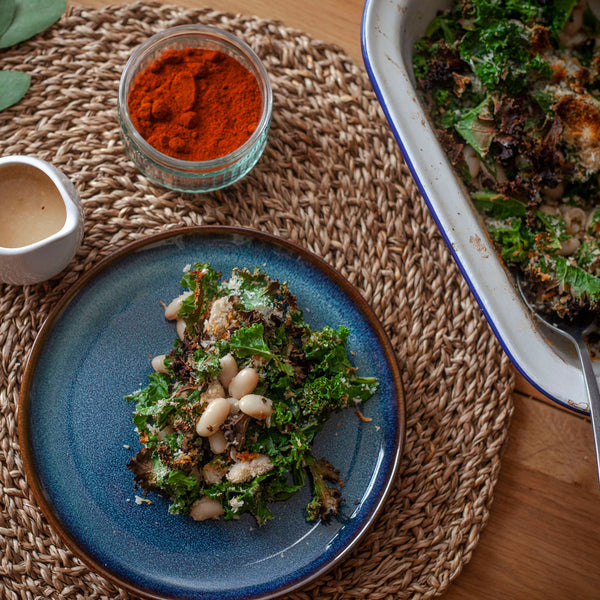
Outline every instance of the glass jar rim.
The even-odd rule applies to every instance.
[[[234,164],[248,153],[259,139],[264,131],[270,124],[273,102],[272,89],[268,74],[261,60],[248,44],[235,35],[214,26],[195,24],[187,24],[173,27],[153,35],[134,49],[123,70],[120,81],[118,96],[118,112],[127,133],[142,152],[155,163],[177,171],[196,172],[216,171]],[[191,34],[201,34],[208,39],[218,40],[222,44],[232,46],[248,60],[252,66],[263,98],[261,117],[256,128],[249,138],[237,148],[225,155],[213,159],[196,161],[181,159],[163,153],[147,142],[134,126],[129,111],[126,85],[127,76],[137,63],[148,53],[161,46],[164,42]]]

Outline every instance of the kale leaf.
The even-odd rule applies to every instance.
[[[218,502],[226,519],[237,518],[246,511],[253,514],[260,526],[273,516],[268,503],[287,499],[305,485],[308,471],[315,495],[307,508],[307,519],[326,518],[337,513],[341,497],[339,489],[326,483],[337,483],[337,476],[332,466],[324,460],[316,461],[312,455],[312,441],[332,412],[366,401],[377,389],[377,378],[359,376],[349,358],[347,346],[349,331],[345,326],[312,329],[305,321],[287,285],[271,279],[261,270],[234,269],[231,279],[220,282],[220,275],[206,263],[197,263],[183,275],[182,286],[193,292],[183,301],[179,316],[185,318],[187,326],[182,340],[177,339],[165,362],[167,373],[152,373],[145,388],[125,397],[135,403],[133,421],[144,446],[127,466],[136,474],[135,482],[145,490],[160,490],[171,498],[170,512],[189,513],[196,501],[206,498]],[[269,397],[273,410],[268,419],[248,416],[233,407],[218,430],[223,437],[226,451],[220,453],[212,448],[211,438],[201,437],[196,430],[198,421],[217,393],[226,395],[227,383],[221,388],[221,359],[230,354],[240,368],[252,365],[260,377],[254,393]],[[227,296],[231,326],[226,330],[203,326],[211,318],[213,301]],[[249,469],[238,469],[242,474],[228,479],[225,475],[246,461]],[[252,473],[252,462],[258,456],[265,469]]]
[[[587,295],[590,299],[595,300],[600,299],[600,278],[589,273],[580,267],[570,264],[566,258],[558,255],[555,259],[555,273],[558,280],[563,283],[569,286],[573,293],[577,296]]]

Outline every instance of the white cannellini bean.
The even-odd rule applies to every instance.
[[[561,248],[558,252],[558,254],[564,256],[568,256],[572,254],[577,251],[580,246],[580,241],[577,237],[572,237],[562,242],[561,243]]]
[[[165,361],[166,355],[163,354],[153,357],[151,364],[155,372],[159,373],[168,374],[168,370],[165,365]]]
[[[477,177],[479,173],[481,168],[481,164],[478,156],[475,150],[471,146],[465,145],[463,152],[464,160],[467,165],[470,175],[473,179]]]
[[[567,233],[573,235],[584,229],[587,217],[587,216],[584,210],[578,207],[567,207],[563,214],[565,221]]]
[[[225,421],[229,415],[230,405],[228,401],[224,398],[214,398],[208,405],[198,420],[196,426],[196,430],[199,436],[208,437],[214,434]]]
[[[190,296],[193,292],[189,291],[183,293],[179,296],[172,300],[169,305],[165,309],[165,316],[168,320],[172,320],[176,319],[180,309],[182,305],[183,300]]]
[[[256,419],[266,419],[273,413],[272,400],[261,395],[255,394],[249,394],[243,396],[239,401],[239,407],[242,412]]]
[[[190,511],[190,516],[195,520],[200,521],[210,519],[218,519],[223,514],[223,510],[219,502],[205,496],[200,499],[195,501],[191,506]]]
[[[221,372],[219,377],[222,384],[227,389],[229,385],[232,380],[238,373],[238,368],[237,363],[235,359],[232,354],[227,354],[220,359]]]
[[[177,319],[176,326],[176,331],[178,336],[180,340],[184,340],[186,325],[184,320],[182,319]]]
[[[503,184],[507,182],[508,182],[508,178],[504,169],[501,165],[497,163],[495,166],[496,166],[496,182],[499,184]]]
[[[240,399],[244,396],[253,392],[258,383],[259,377],[257,371],[251,367],[246,367],[238,372],[233,378],[229,384],[229,395],[235,398]]]
[[[157,434],[157,438],[161,441],[165,439],[167,435],[174,433],[174,429],[171,426],[167,425],[162,429],[158,430]]]
[[[590,232],[592,233],[596,233],[597,225],[598,224],[594,224],[596,210],[591,210],[587,216],[586,219],[585,228],[586,232],[588,230],[594,225],[594,231]]]
[[[570,36],[574,36],[581,28],[583,24],[585,8],[586,8],[587,4],[586,2],[580,2],[575,5],[572,11],[569,19],[566,24],[565,24],[561,33],[564,36],[568,39]]]
[[[220,483],[227,470],[218,464],[215,464],[212,460],[210,462],[204,465],[202,471],[203,478],[205,482],[209,484]]]
[[[216,454],[222,454],[226,449],[227,445],[227,441],[224,434],[221,430],[219,430],[208,438],[210,447],[212,452]]]
[[[544,204],[540,205],[540,210],[546,214],[555,216],[560,214],[559,208],[557,206],[553,206],[548,204]]]
[[[542,188],[541,192],[543,197],[547,201],[557,201],[561,200],[564,194],[565,188],[564,183],[560,182],[553,188],[547,186]]]

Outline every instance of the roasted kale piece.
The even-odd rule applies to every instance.
[[[272,516],[267,503],[288,499],[306,483],[306,473],[310,475],[315,497],[307,508],[307,519],[327,518],[338,513],[340,498],[337,473],[328,462],[312,458],[312,440],[333,412],[364,402],[377,390],[376,378],[359,376],[348,358],[347,341],[349,330],[344,326],[314,330],[306,322],[286,284],[271,279],[261,270],[235,269],[227,282],[207,264],[194,264],[184,275],[181,284],[188,292],[179,298],[177,317],[186,328],[149,378],[148,386],[126,397],[135,404],[134,423],[144,447],[129,463],[137,484],[145,490],[164,491],[172,500],[170,511],[189,513],[198,520],[222,514],[228,520],[250,511],[261,525]],[[225,379],[226,363],[238,374],[254,381],[243,396],[235,391],[239,385]],[[208,418],[214,420],[209,429],[204,426]]]
[[[538,300],[563,316],[583,309],[600,310],[600,106],[600,50],[598,44],[600,24],[584,0],[457,0],[452,9],[435,17],[423,37],[415,43],[414,72],[427,109],[442,144],[468,190],[503,261],[509,268],[521,271],[538,290]]]

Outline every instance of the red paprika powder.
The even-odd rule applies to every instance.
[[[170,156],[184,160],[199,161],[214,159],[228,154],[243,144],[255,130],[260,120],[262,109],[262,97],[256,77],[236,59],[224,52],[200,48],[191,47],[183,49],[169,49],[136,78],[129,95],[128,106],[133,124],[142,137],[156,149]]]

